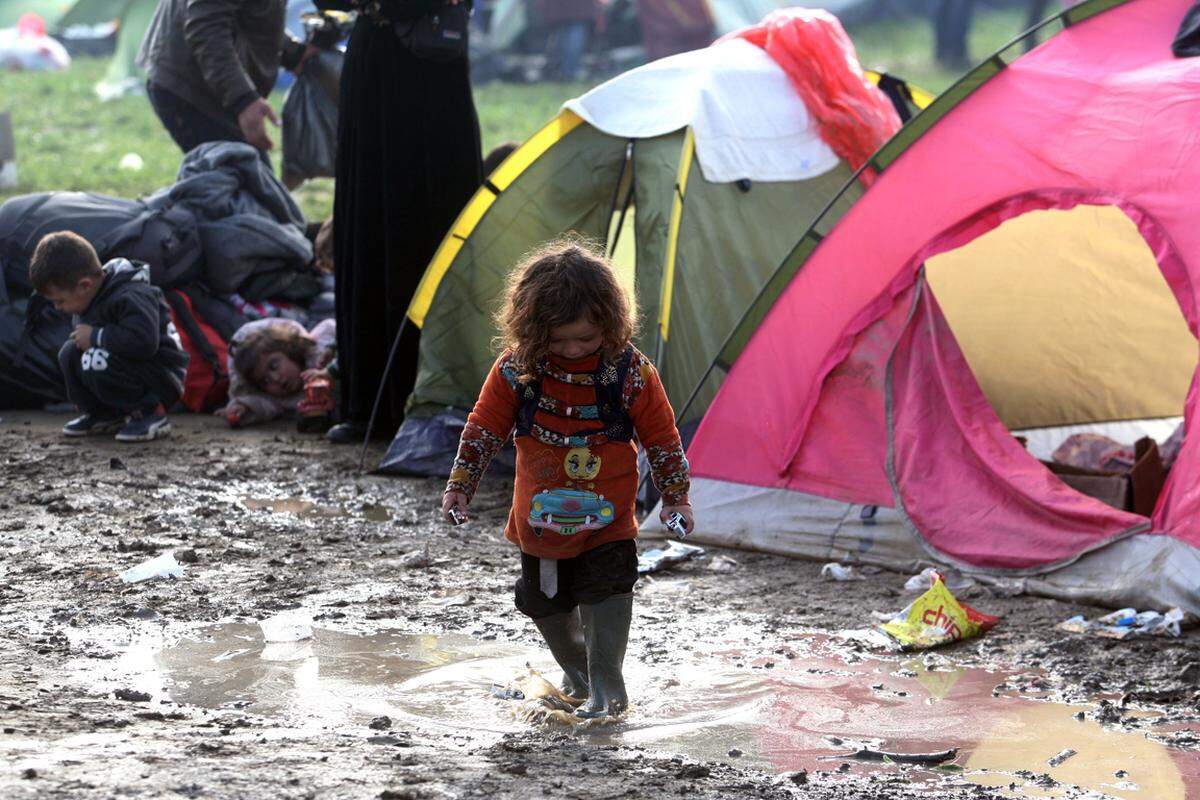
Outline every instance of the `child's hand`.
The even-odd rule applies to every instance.
[[[442,506],[442,512],[445,519],[454,524],[460,524],[451,514],[451,510],[456,510],[465,522],[467,509],[469,501],[465,493],[456,491],[449,491],[444,494]]]
[[[69,336],[70,339],[80,351],[85,351],[89,349],[93,346],[92,341],[93,327],[85,324],[78,324]]]
[[[684,528],[687,534],[693,533],[694,525],[694,521],[692,508],[689,503],[681,505],[664,505],[660,512],[660,520],[665,524],[671,515],[677,513],[683,517],[683,522]]]
[[[304,370],[299,377],[306,383],[318,378],[331,379],[331,377],[327,369],[318,368]]]
[[[231,401],[224,407],[214,412],[215,415],[223,417],[231,427],[236,427],[249,409],[239,401]]]

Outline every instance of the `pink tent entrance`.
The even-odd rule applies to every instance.
[[[981,65],[896,135],[869,163],[879,177],[835,223],[820,218],[759,303],[723,355],[729,373],[690,446],[700,538],[709,542],[906,567],[925,561],[951,564],[996,580],[1020,580],[1031,590],[1113,604],[1200,606],[1200,443],[1186,436],[1150,514],[1117,508],[1066,485],[1012,432],[1025,429],[1065,431],[1133,420],[1195,421],[1200,257],[1200,59],[1175,59],[1169,46],[1189,0],[1090,0],[1057,17],[1058,32],[1025,56],[1017,43]]]

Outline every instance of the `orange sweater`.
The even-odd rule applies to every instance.
[[[517,457],[513,504],[504,535],[526,553],[542,558],[569,559],[606,542],[636,538],[635,500],[638,482],[636,443],[595,434],[604,424],[599,419],[595,380],[615,380],[616,371],[600,369],[600,357],[595,355],[572,362],[551,357],[537,370],[541,391],[529,434],[516,436]],[[655,367],[635,349],[620,394],[622,411],[649,455],[652,476],[667,504],[687,503],[688,473],[674,417]],[[472,495],[490,459],[515,428],[526,386],[520,383],[507,352],[493,366],[465,428],[447,489]]]

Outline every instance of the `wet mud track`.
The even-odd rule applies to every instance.
[[[583,730],[520,718],[521,704],[494,698],[488,689],[533,667],[557,678],[529,623],[511,609],[514,552],[499,534],[508,510],[504,481],[487,481],[468,525],[456,530],[435,519],[440,481],[359,476],[356,449],[331,448],[282,424],[235,433],[204,417],[176,417],[174,438],[133,448],[105,440],[67,441],[58,435],[62,416],[5,413],[0,424],[0,797],[426,798],[455,797],[949,798],[1038,797],[1200,798],[1200,636],[1115,642],[1057,631],[1057,622],[1092,609],[971,587],[962,598],[1004,619],[987,637],[923,656],[885,655],[842,631],[869,627],[872,613],[905,605],[904,576],[885,572],[854,584],[823,581],[817,564],[733,551],[735,571],[710,570],[711,558],[689,563],[639,583],[627,668],[635,708],[621,725]],[[312,616],[315,635],[305,643],[264,643],[258,621],[290,609]],[[958,748],[957,758],[941,768],[858,761],[846,756],[861,746],[908,753]],[[183,578],[125,585],[116,573],[170,550],[185,568]]]

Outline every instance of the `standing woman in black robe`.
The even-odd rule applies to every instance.
[[[333,226],[342,422],[328,433],[332,442],[362,441],[390,350],[423,272],[454,220],[481,183],[480,133],[469,80],[467,56],[448,61],[418,59],[398,33],[422,17],[461,0],[351,0],[351,7],[359,13],[347,47],[340,84],[338,144]],[[407,324],[383,394],[374,430],[393,433],[403,418],[404,405],[415,381],[420,331]],[[328,8],[346,0],[318,3]]]

